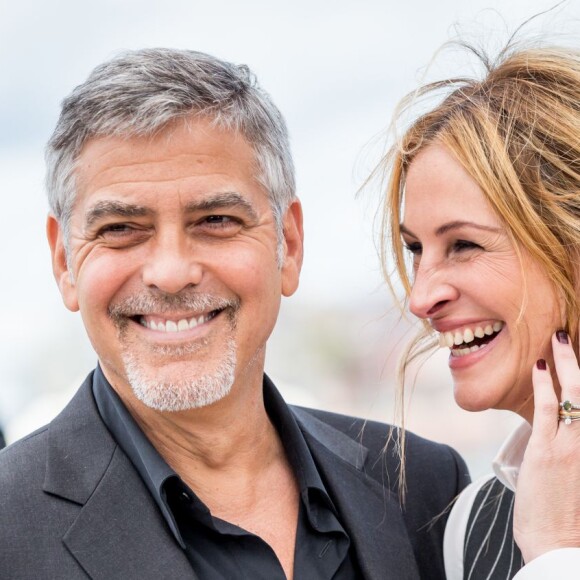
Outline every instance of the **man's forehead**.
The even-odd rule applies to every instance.
[[[201,156],[214,156],[229,157],[251,163],[255,161],[255,152],[253,147],[240,132],[219,126],[209,118],[201,117],[188,117],[170,123],[151,134],[145,135],[132,134],[120,135],[96,135],[87,139],[78,156],[78,160],[82,166],[85,158],[105,159],[122,153],[146,161],[154,161],[172,153],[186,149],[192,154],[196,153]]]
[[[137,184],[141,185],[143,191],[158,188],[177,188],[186,192],[205,187],[204,182],[210,179],[213,185],[212,189],[242,190],[250,184],[263,189],[257,178],[257,166],[254,151],[246,141],[235,133],[210,126],[205,122],[200,122],[198,128],[185,124],[153,137],[96,137],[88,141],[82,150],[77,161],[75,175],[78,194],[114,188],[119,193]]]

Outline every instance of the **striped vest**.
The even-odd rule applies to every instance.
[[[477,494],[469,517],[465,536],[464,551],[464,580],[511,580],[524,564],[520,551],[513,538],[513,511],[515,495],[494,477],[484,484]]]

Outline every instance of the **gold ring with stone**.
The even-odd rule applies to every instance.
[[[559,403],[561,409],[567,412],[574,410],[580,410],[580,405],[576,404],[574,404],[569,400],[565,400]]]

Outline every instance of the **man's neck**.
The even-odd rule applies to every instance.
[[[198,490],[195,480],[200,479],[202,483],[220,475],[235,474],[238,478],[253,475],[258,476],[262,470],[284,454],[278,435],[267,414],[264,404],[262,388],[262,373],[242,381],[238,380],[232,387],[230,394],[216,403],[206,407],[177,412],[162,412],[151,409],[139,401],[130,390],[113,386],[146,436],[165,460],[193,489]]]
[[[259,536],[273,549],[280,561],[288,578],[292,577],[298,515],[299,493],[297,483],[280,438],[266,411],[263,393],[263,377],[261,372],[252,381],[236,382],[227,397],[208,407],[182,412],[165,413],[152,410],[136,399],[132,392],[123,394],[116,389],[131,414],[158,452],[209,509],[213,516],[235,524]]]

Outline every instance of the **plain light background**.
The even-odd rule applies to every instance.
[[[378,159],[385,142],[383,136],[397,101],[420,82],[435,51],[459,32],[463,37],[485,39],[488,46],[500,46],[519,23],[554,4],[543,0],[482,0],[334,1],[298,0],[282,2],[259,0],[208,2],[193,0],[9,1],[3,0],[0,4],[0,187],[3,205],[0,214],[1,284],[0,317],[0,419],[11,441],[47,421],[59,410],[97,360],[86,339],[79,316],[65,311],[52,277],[44,229],[47,206],[44,191],[43,148],[57,120],[60,101],[99,63],[125,49],[165,46],[204,51],[233,62],[248,64],[282,111],[288,123],[297,172],[298,190],[305,212],[306,256],[299,292],[285,303],[269,349],[267,368],[289,400],[388,421],[393,419],[394,370],[398,353],[412,331],[398,316],[382,281],[373,240],[373,220],[380,192],[367,189],[358,199],[355,194]],[[430,359],[418,378],[408,424],[413,430],[456,446],[465,454],[475,475],[485,470],[499,442],[515,422],[504,413],[469,414],[455,408],[443,352]],[[529,27],[530,32],[551,36],[578,31],[579,4],[577,0],[564,3]],[[438,58],[428,75],[447,76],[462,72],[461,57]]]

